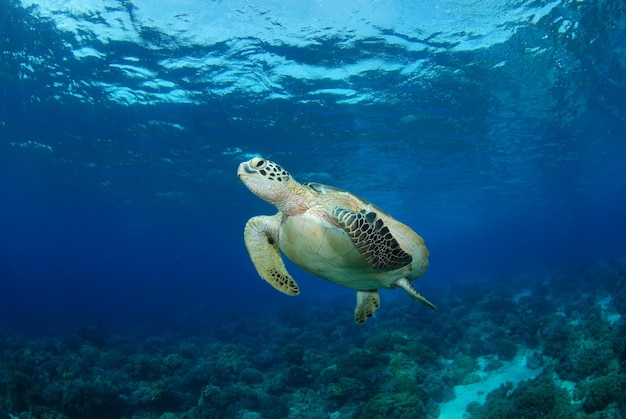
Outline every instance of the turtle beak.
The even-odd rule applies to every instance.
[[[239,166],[238,168],[237,175],[240,180],[241,180],[242,176],[248,175],[252,173],[252,171],[248,162],[242,162]]]
[[[256,174],[258,174],[258,170],[254,169],[249,163],[250,162],[243,162],[239,165],[237,173],[239,179],[243,181],[244,178],[250,177]]]

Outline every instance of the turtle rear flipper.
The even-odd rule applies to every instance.
[[[429,301],[418,292],[409,282],[406,278],[402,278],[394,282],[394,286],[395,285],[401,288],[415,300],[421,303],[427,307],[433,310],[437,310],[436,306]]]
[[[291,296],[299,295],[299,288],[296,282],[287,271],[280,254],[276,232],[280,221],[280,214],[273,216],[257,216],[250,219],[246,224],[244,231],[244,241],[250,257],[259,275],[267,282],[279,291]]]
[[[369,318],[373,316],[374,312],[380,307],[380,298],[379,294],[377,290],[373,290],[369,291],[357,291],[357,303],[355,311],[355,322],[361,324],[365,323]]]

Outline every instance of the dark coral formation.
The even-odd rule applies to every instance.
[[[487,400],[483,406],[472,405],[468,408],[473,418],[541,418],[554,417],[571,418],[576,417],[578,411],[570,404],[571,400],[567,391],[556,384],[551,374],[543,374],[532,380],[524,381],[515,386],[511,383],[504,384],[499,388],[488,395]]]
[[[626,412],[626,266],[618,263],[611,266],[595,266],[548,276],[511,278],[480,284],[461,285],[429,294],[437,297],[441,311],[434,313],[418,308],[415,303],[389,292],[385,295],[388,308],[364,328],[353,324],[351,311],[342,303],[322,301],[282,307],[279,311],[259,316],[259,311],[232,316],[210,331],[171,330],[162,333],[114,332],[84,326],[62,337],[26,337],[4,333],[0,342],[0,413],[22,418],[204,418],[220,417],[247,418],[437,418],[442,404],[455,399],[455,387],[480,382],[486,374],[499,374],[513,360],[535,376],[520,382],[506,382],[487,395],[484,403],[474,402],[467,406],[466,416],[478,418],[595,417],[624,417]]]

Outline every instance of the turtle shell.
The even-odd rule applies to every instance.
[[[357,290],[371,290],[379,288],[391,288],[393,282],[401,278],[414,279],[423,274],[427,266],[428,251],[424,245],[423,239],[407,226],[399,222],[378,207],[344,190],[315,183],[305,185],[316,192],[316,198],[311,202],[308,210],[299,214],[288,216],[283,216],[279,234],[279,247],[288,258],[302,269],[314,275],[340,285]]]

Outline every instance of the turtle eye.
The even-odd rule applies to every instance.
[[[258,169],[262,168],[266,165],[266,161],[263,159],[259,158],[255,158],[251,160],[251,166]]]

